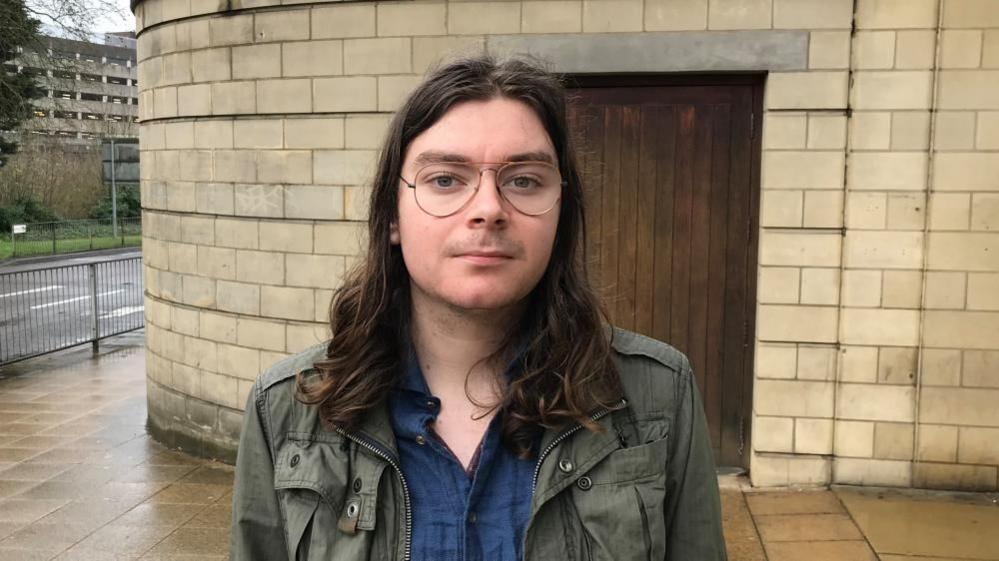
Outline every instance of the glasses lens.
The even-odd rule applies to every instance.
[[[541,214],[550,210],[556,203],[561,193],[561,178],[556,168],[546,163],[540,162],[522,162],[507,164],[500,169],[496,179],[505,198],[520,211],[526,214]]]
[[[471,166],[452,163],[441,163],[426,166],[417,175],[415,185],[415,193],[418,205],[427,213],[437,216],[445,216],[455,212],[461,208],[474,192],[479,179],[478,170]]]

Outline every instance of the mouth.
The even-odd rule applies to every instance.
[[[484,265],[490,265],[502,263],[511,260],[512,256],[506,253],[495,251],[473,251],[457,254],[458,258],[475,264]]]

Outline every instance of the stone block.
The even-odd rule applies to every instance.
[[[972,273],[968,275],[967,298],[967,306],[969,310],[982,310],[999,311],[999,274],[993,273]]]
[[[935,28],[937,21],[937,3],[933,0],[872,0],[858,4],[855,17],[857,29],[886,29]]]
[[[335,148],[342,148],[344,144],[344,118],[306,117],[308,118],[290,118],[284,120],[284,147],[292,149]]]
[[[853,11],[853,3],[848,0],[837,0],[830,2],[819,0],[773,0],[773,27],[779,29],[816,29],[829,28],[848,29],[852,27]]]
[[[994,70],[969,71],[965,70],[941,70],[940,77],[939,109],[965,110],[974,109],[994,110],[999,108],[999,90],[993,86],[999,79],[999,71]]]
[[[941,46],[941,68],[977,68],[981,65],[983,35],[981,30],[966,30],[946,29],[942,31]]]
[[[474,35],[519,33],[521,16],[520,11],[522,5],[518,2],[459,2],[449,3],[448,24],[448,32],[453,35]]]
[[[939,272],[931,271],[926,273],[925,306],[931,309],[950,309],[959,310],[965,307],[966,288],[967,282],[965,273],[959,272]]]
[[[260,351],[257,349],[253,349],[232,345],[218,344],[218,354],[219,372],[240,378],[246,380],[255,380],[260,370]]]
[[[337,186],[289,185],[285,187],[285,217],[296,219],[338,220],[343,218],[344,210],[343,206],[344,202],[343,188]]]
[[[884,347],[880,349],[878,365],[878,382],[883,384],[914,385],[916,376],[917,349],[909,347]]]
[[[919,406],[921,422],[935,424],[968,425],[987,427],[999,427],[999,410],[994,405],[999,396],[999,389],[983,388],[963,388],[923,387]]]
[[[999,428],[960,427],[960,432],[958,449],[959,451],[958,462],[966,464],[999,464],[999,446],[995,446],[999,439]]]
[[[793,451],[794,419],[785,417],[770,417],[757,415],[754,420],[753,437],[753,446],[755,451],[768,452],[789,453]]]
[[[836,410],[836,418],[841,419],[877,421],[887,421],[909,423],[914,421],[915,395],[915,389],[911,386],[877,385],[844,383],[838,387]]]
[[[833,419],[820,419],[798,418],[795,421],[795,433],[794,452],[801,454],[831,454],[833,447]]]
[[[835,379],[837,366],[837,352],[836,348],[829,346],[800,345],[798,351],[797,378],[801,380],[808,380],[831,381]]]
[[[756,366],[755,370],[757,378],[788,379],[796,378],[797,364],[797,346],[793,344],[767,343],[758,343],[756,351]]]
[[[154,97],[153,101],[154,105],[153,116],[156,118],[162,118],[175,117],[178,115],[177,104],[177,87],[165,87],[154,90]]]
[[[286,348],[288,352],[296,353],[316,344],[328,341],[330,337],[328,325],[311,323],[304,324],[288,323],[286,333]]]
[[[983,466],[925,463],[915,463],[913,471],[913,483],[920,488],[975,491],[996,491],[997,471],[996,466]]]
[[[257,181],[272,183],[312,183],[312,152],[307,150],[263,150],[257,153]]]
[[[252,114],[256,112],[256,91],[254,82],[250,81],[242,82],[224,82],[211,84],[212,108],[212,115],[218,115]]]
[[[812,71],[808,72],[778,72],[769,74],[765,105],[766,109],[843,109],[847,106],[848,78],[847,72],[829,71]]]
[[[330,319],[330,310],[334,291],[322,289],[317,289],[314,291],[315,295],[315,310],[316,314],[314,321],[323,323],[329,325]]]
[[[343,74],[343,45],[341,40],[328,40],[324,41],[314,41],[287,43],[282,44],[282,76],[289,77],[324,76]]]
[[[873,193],[851,191],[847,194],[848,200],[846,222],[848,227],[852,229],[884,229],[887,223],[887,195],[883,193]]]
[[[999,149],[999,112],[977,112],[977,124],[975,136],[975,146],[981,150],[986,150]],[[975,115],[972,113],[960,113],[960,115]]]
[[[999,233],[984,232],[980,233],[974,232],[965,233],[951,232],[931,232],[929,243],[929,267],[936,269],[945,270],[994,271],[999,270],[999,257],[994,249],[999,241]]]
[[[345,118],[343,129],[344,133],[344,147],[351,149],[380,149],[389,127],[391,116],[387,115],[352,115]],[[329,146],[329,148],[336,148],[340,146]]]
[[[244,250],[237,250],[236,255],[236,273],[235,278],[240,281],[261,284],[270,284],[281,285],[285,282],[284,263],[284,254],[274,252]]]
[[[237,341],[240,346],[266,350],[285,351],[285,323],[283,322],[245,318],[238,318],[237,323]]]
[[[963,112],[945,111],[937,114],[934,130],[934,145],[937,150],[971,150],[975,144],[975,112]]]
[[[220,217],[216,219],[215,228],[215,239],[216,245],[223,247],[254,249],[258,247],[258,232],[257,221],[240,218],[234,218],[232,219]]]
[[[209,19],[210,35],[210,44],[213,46],[220,46],[253,43],[253,14],[244,14],[217,18]]]
[[[287,277],[286,285],[291,286],[335,289],[340,287],[343,281],[345,264],[343,257],[330,255],[304,255],[288,254],[286,257]]]
[[[965,230],[969,228],[970,214],[970,195],[965,193],[932,193],[930,205],[930,225],[933,230]]]
[[[854,73],[853,106],[858,110],[914,110],[919,109],[926,110],[930,108],[932,81],[932,73],[928,71],[859,71]]]
[[[990,0],[964,0],[960,2],[948,2],[943,7],[943,23],[945,27],[963,27],[968,28],[999,27],[999,16],[996,12],[994,3]]]
[[[808,120],[807,148],[815,150],[828,149],[843,149],[846,145],[847,118],[842,115],[823,115],[809,115]]]
[[[890,149],[891,127],[891,112],[881,112],[859,111],[853,113],[850,122],[850,142],[852,150],[886,150]]]
[[[917,433],[917,449],[916,458],[922,461],[957,462],[957,451],[959,439],[958,427],[954,426],[925,424],[920,424]]]
[[[194,148],[210,149],[231,149],[233,146],[232,121],[226,120],[199,120],[194,123]]]
[[[802,223],[803,203],[803,192],[796,190],[765,190],[763,194],[761,213],[761,226],[768,227],[800,227]]]
[[[215,371],[217,367],[216,343],[195,337],[187,337],[184,344],[185,354],[184,363],[192,367],[202,371]]]
[[[917,111],[919,112],[894,112],[892,119],[891,150],[925,150],[929,148],[930,133],[929,112]]]
[[[312,81],[308,79],[279,79],[277,80],[260,80],[256,82],[256,105],[258,113],[307,113],[312,111]]]
[[[922,276],[921,271],[910,271],[886,270],[884,273],[882,305],[887,308],[904,308],[917,309],[921,306]]]
[[[853,46],[854,68],[860,70],[883,69],[893,68],[895,55],[896,35],[894,31],[860,31],[855,34]]]
[[[319,39],[374,36],[376,32],[376,11],[374,5],[345,3],[313,8],[311,24],[311,36],[313,40]]]
[[[194,148],[194,129],[192,120],[179,122],[165,123],[164,128],[165,144],[167,149],[189,149]]]
[[[875,423],[860,421],[844,421],[836,420],[833,451],[836,456],[842,457],[872,458],[874,449],[874,429]]]
[[[836,342],[837,334],[837,309],[829,307],[773,305],[759,305],[758,320],[757,324],[758,338],[762,341],[794,341],[824,343]]]
[[[819,191],[811,190],[804,192],[803,226],[807,228],[840,228],[843,223],[843,191]]]
[[[976,387],[999,388],[999,351],[993,350],[969,350],[964,352],[964,364],[962,380],[962,385],[966,387]]]
[[[844,163],[844,154],[840,151],[768,151],[763,154],[762,184],[764,190],[771,189],[832,189],[839,190],[843,189]]]
[[[270,317],[306,321],[312,321],[315,316],[315,306],[313,290],[304,288],[265,286],[261,286],[261,315]]]
[[[908,487],[912,485],[911,462],[907,461],[854,458],[833,458],[833,482],[841,484],[875,486],[902,487]]]
[[[540,0],[522,3],[522,14],[521,29],[523,33],[578,33],[582,31],[582,2],[578,0]],[[649,9],[657,9],[662,13],[662,7],[665,3],[661,1],[655,2],[655,8],[650,7]],[[645,22],[648,26],[649,18],[647,13]]]
[[[313,80],[313,86],[314,112],[352,112],[373,111],[377,110],[377,78],[370,76],[351,76],[346,77],[322,78]]]
[[[845,346],[842,351],[841,355],[842,366],[840,378],[841,382],[873,383],[877,381],[878,371],[878,348],[874,347],[854,346]]]
[[[230,315],[206,311],[202,311],[198,314],[199,332],[200,336],[209,340],[226,343],[236,343],[236,318]]]
[[[794,304],[799,302],[800,269],[796,268],[772,267],[760,267],[758,283],[758,302],[763,303],[773,303]]]
[[[282,119],[239,119],[232,122],[234,142],[235,148],[281,148],[283,144],[283,130]]]
[[[211,151],[205,150],[186,150],[178,152],[179,164],[179,178],[186,181],[210,181],[212,178],[212,155]]]
[[[192,85],[179,86],[177,92],[178,116],[202,116],[211,114],[211,108],[210,85],[206,84],[196,84]]]
[[[999,174],[999,153],[987,152],[946,152],[935,155],[934,189],[949,190],[999,191],[999,182],[995,181]]]
[[[919,338],[919,314],[918,310],[846,308],[841,313],[842,331],[841,341],[848,344],[872,345],[917,346]]]
[[[171,181],[164,184],[166,188],[166,209],[179,212],[193,212],[196,207],[195,187],[193,182]]]
[[[180,274],[173,273],[166,271],[159,271],[157,277],[156,283],[159,289],[159,296],[166,300],[177,302],[181,302],[183,294],[182,277]]]
[[[191,53],[192,82],[213,82],[231,80],[231,58],[230,47],[199,50]]]
[[[999,30],[993,29],[988,29],[984,31],[983,45],[982,62],[982,68],[995,68],[999,67]]]
[[[221,183],[197,183],[195,192],[197,212],[207,214],[233,214],[234,210],[234,205],[233,188],[231,184]]]
[[[280,185],[246,184],[235,184],[234,191],[235,213],[238,215],[277,218],[283,217],[283,198],[284,188]]]
[[[234,79],[273,78],[282,76],[282,56],[280,44],[259,44],[255,45],[232,47],[232,74]]]
[[[314,154],[314,182],[319,183],[341,185],[352,185],[367,184],[372,180],[375,169],[377,152],[368,150],[316,150]]]
[[[190,309],[175,305],[167,305],[163,303],[158,303],[164,308],[168,310],[169,316],[168,321],[164,327],[176,332],[193,337],[198,337],[199,333],[199,323],[198,318],[199,314],[198,310]]]
[[[378,4],[377,9],[377,32],[379,36],[443,35],[447,35],[446,26],[447,5],[445,2],[417,3],[405,3]]]
[[[928,346],[987,350],[996,349],[996,334],[999,329],[999,314],[992,312],[969,311],[969,312],[934,310],[926,312],[925,319],[924,338]]]
[[[755,411],[757,415],[762,415],[827,418],[832,416],[833,408],[833,383],[828,382],[771,380],[757,380],[754,393]]]
[[[411,40],[407,38],[366,38],[364,39],[350,39],[344,40],[343,48],[344,58],[344,71],[348,74],[398,74],[411,72]]]
[[[761,235],[759,265],[813,266],[838,266],[840,262],[841,235],[836,234],[805,232],[776,232],[764,231]]]
[[[413,72],[422,73],[442,61],[458,56],[479,54],[485,52],[485,41],[483,36],[452,36],[448,37],[413,37]]]
[[[236,407],[240,405],[237,394],[237,379],[227,376],[204,371],[202,381],[202,392],[200,397],[207,401],[228,407]],[[216,418],[215,422],[217,423],[217,410],[215,410]]]
[[[355,221],[366,221],[368,217],[368,207],[371,194],[371,188],[367,186],[349,186],[345,188],[345,219]]]
[[[962,372],[961,359],[961,351],[956,349],[923,349],[922,353],[920,378],[919,383],[924,386],[959,386]]]
[[[917,269],[922,267],[923,251],[923,232],[872,231],[850,230],[846,233],[844,245],[844,263],[851,268],[884,268]]]
[[[801,273],[801,289],[800,302],[804,304],[827,305],[837,305],[839,300],[840,273],[838,268],[802,268]]]
[[[209,308],[214,308],[216,304],[216,280],[196,276],[184,275],[182,283],[183,296],[182,299],[183,303],[193,306]]]
[[[254,22],[254,40],[259,43],[264,42],[305,40],[310,39],[310,9],[286,9],[278,11],[256,12]]]
[[[882,272],[877,270],[860,270],[852,269],[843,271],[843,305],[853,307],[877,307],[881,305],[882,291]]]
[[[727,0],[710,2],[708,12],[708,28],[714,30],[736,30],[759,29],[770,29],[772,18],[772,0]]]
[[[583,0],[582,25],[584,33],[633,32],[640,32],[643,28],[643,0]]]
[[[309,223],[282,221],[278,222],[264,221],[259,224],[260,244],[260,249],[265,250],[298,253],[312,253],[313,245],[313,225]]]
[[[808,67],[814,70],[823,70],[844,69],[848,68],[850,63],[851,41],[849,31],[814,31],[810,33]]]
[[[411,93],[422,81],[422,77],[414,75],[403,75],[399,76],[380,76],[378,79],[378,111],[391,112],[398,110],[403,104]]]
[[[217,282],[217,292],[216,297],[218,310],[242,314],[255,315],[259,314],[260,306],[260,289],[259,285],[235,282],[222,280]]]
[[[206,246],[197,246],[197,252],[198,274],[207,277],[218,279],[225,279],[230,280],[235,278],[236,264],[236,257],[235,250],[231,249]]]
[[[972,230],[994,231],[999,231],[999,193],[977,193],[972,196],[971,227]]]
[[[768,149],[804,149],[806,145],[806,135],[808,120],[806,113],[786,113],[766,112],[763,118],[763,148]]]
[[[852,154],[847,179],[850,189],[867,190],[925,190],[926,182],[927,154],[919,152],[908,152],[890,153],[867,152]]]

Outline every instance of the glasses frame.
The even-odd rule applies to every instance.
[[[487,171],[493,171],[495,179],[505,167],[512,165],[535,164],[541,164],[553,168],[560,178],[559,185],[560,191],[558,196],[550,207],[543,211],[536,213],[529,213],[522,210],[508,198],[496,180],[496,189],[502,199],[518,212],[527,216],[541,216],[548,213],[559,205],[561,201],[562,190],[568,186],[568,182],[563,178],[557,166],[545,161],[509,161],[505,162],[440,162],[430,163],[421,167],[416,173],[416,179],[428,167],[445,163],[473,166],[478,166],[478,175],[479,179],[474,190],[467,200],[455,210],[446,214],[435,214],[430,212],[420,203],[419,198],[416,194],[416,183],[407,181],[400,173],[399,178],[408,188],[413,190],[415,203],[425,213],[436,218],[445,218],[461,212],[475,197],[482,184],[482,175]],[[482,166],[499,166],[491,168]]]

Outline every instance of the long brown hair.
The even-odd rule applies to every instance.
[[[509,355],[514,346],[525,350],[520,356],[522,372],[506,385],[500,406],[504,412],[502,434],[504,443],[522,457],[530,456],[533,440],[543,428],[559,430],[577,421],[593,431],[599,428],[588,416],[598,407],[613,407],[621,395],[620,382],[612,360],[605,317],[587,279],[585,261],[585,229],[582,186],[566,121],[566,92],[559,79],[532,61],[517,59],[499,61],[487,56],[460,59],[432,71],[396,114],[387,132],[370,200],[367,254],[332,297],[330,316],[332,335],[325,358],[315,363],[319,380],[298,378],[299,401],[320,406],[320,416],[327,425],[351,428],[370,409],[381,404],[400,377],[410,334],[410,279],[399,247],[390,243],[390,225],[398,219],[399,178],[406,150],[412,140],[439,120],[451,108],[460,102],[504,97],[525,103],[538,115],[555,148],[561,173],[565,181],[554,247],[546,271],[531,294],[519,327],[492,358]]]

